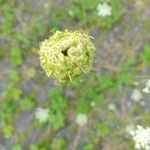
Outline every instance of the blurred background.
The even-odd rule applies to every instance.
[[[139,124],[143,126],[150,126],[150,110],[149,87],[146,86],[150,78],[150,0],[0,0],[0,150],[130,150],[134,149],[134,143],[131,138],[126,132],[126,126]],[[64,30],[66,29],[73,31],[80,29],[85,30],[89,35],[93,37],[93,42],[97,50],[92,72],[80,83],[75,84],[69,83],[61,87],[56,85],[54,80],[47,77],[45,73],[40,66],[38,55],[32,48],[38,49],[39,43],[48,37],[55,30]],[[48,110],[49,115],[47,120],[43,122],[39,121],[35,114],[37,114],[37,108],[42,108]]]

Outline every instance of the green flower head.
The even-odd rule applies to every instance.
[[[47,39],[40,43],[39,57],[41,65],[41,66],[45,71],[47,75],[52,77],[58,81],[60,83],[64,83],[70,80],[72,81],[90,72],[95,54],[95,48],[91,41],[90,37],[84,32],[79,30],[74,32],[70,32],[67,30],[63,31],[65,32],[57,31],[56,31],[54,35],[51,36]]]

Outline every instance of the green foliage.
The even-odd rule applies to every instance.
[[[66,150],[66,143],[64,139],[62,138],[54,138],[51,143],[50,146],[50,150]]]
[[[84,146],[83,150],[94,150],[94,148],[93,144],[86,144],[88,145]]]
[[[16,43],[20,45],[21,45],[21,47],[22,49],[31,47],[32,45],[33,39],[29,36],[31,35],[27,35],[24,33],[18,31],[13,34],[13,38],[14,38]]]
[[[106,90],[115,88],[115,82],[112,76],[109,76],[105,74],[104,75],[100,75],[99,80],[98,84],[99,82],[99,89],[101,92],[106,91]]]
[[[8,4],[7,4],[5,5],[4,5],[3,9],[0,10],[0,14],[1,13],[3,17],[2,16],[2,20],[0,28],[0,33],[3,35],[7,36],[11,35],[13,27],[13,24],[14,18],[12,6]]]
[[[142,52],[141,57],[142,62],[146,65],[150,65],[150,45],[145,45],[144,47],[144,51]]]
[[[116,77],[116,84],[118,85],[122,84],[120,85],[133,85],[134,84],[134,80],[132,76],[130,76],[132,75],[127,72],[121,72],[117,74],[116,73],[115,79]]]
[[[26,97],[22,99],[19,104],[22,111],[23,110],[30,110],[35,106],[35,102],[33,98],[27,97]]]
[[[22,150],[21,146],[19,145],[21,144],[17,144],[13,146],[12,149],[13,150]]]
[[[15,101],[20,99],[21,93],[22,95],[22,90],[21,89],[10,85],[6,90],[4,93],[4,99],[8,99],[15,100]]]
[[[20,80],[20,76],[18,72],[15,70],[13,70],[9,75],[9,79],[11,83],[16,83]]]
[[[15,66],[21,65],[23,60],[22,61],[22,57],[21,50],[20,50],[17,48],[12,48],[11,53],[11,57],[10,55],[11,58],[10,59],[11,63]]]
[[[9,137],[13,135],[14,134],[14,130],[13,125],[14,121],[16,120],[17,114],[19,111],[18,104],[15,102],[9,99],[10,100],[4,101],[5,102],[1,103],[0,110],[0,121],[3,125],[3,127],[1,131],[2,131],[2,135],[3,135],[8,138]]]
[[[3,4],[5,0],[0,0],[0,4]]]
[[[66,99],[63,98],[58,90],[59,89],[52,89],[54,90],[50,90],[48,93],[50,100],[49,109],[49,113],[50,117],[49,115],[50,119],[49,117],[50,123],[51,123],[53,128],[55,131],[64,126],[65,118],[64,113],[66,106],[67,108],[67,103]]]
[[[111,132],[110,129],[106,123],[96,123],[96,127],[97,133],[101,134],[100,135],[105,137]]]
[[[14,130],[12,126],[10,125],[5,125],[3,128],[2,132],[5,137],[8,138],[12,136]]]
[[[39,142],[35,144],[31,144],[30,146],[30,150],[48,150],[49,148],[49,143],[43,140],[40,140]]]
[[[66,7],[66,9],[68,16],[72,18],[73,20],[77,20],[81,22],[79,23],[85,24],[89,26],[97,25],[102,28],[107,29],[111,28],[114,22],[115,22],[120,18],[121,14],[120,10],[121,8],[120,4],[120,0],[116,0],[110,1],[112,0],[107,0],[108,5],[109,4],[112,9],[112,14],[109,16],[104,17],[100,16],[98,16],[98,12],[97,8],[98,4],[102,4],[106,1],[100,0],[94,0],[96,1],[88,0],[77,0],[79,1],[69,3]],[[64,17],[67,18],[67,16]]]
[[[77,114],[80,113],[85,113],[85,114],[89,112],[90,110],[90,102],[89,104],[86,100],[82,99],[78,102],[77,109]]]
[[[56,30],[60,30],[60,23],[57,21],[51,21],[50,24],[50,29],[55,31]]]
[[[122,70],[127,71],[131,70],[132,67],[134,67],[135,63],[136,62],[134,58],[128,58],[125,62],[121,63],[120,66]]]
[[[99,86],[93,85],[92,84],[87,88],[88,87],[84,87],[87,89],[84,89],[84,92],[82,91],[80,99],[77,98],[77,113],[84,113],[86,114],[90,112],[92,108],[92,103],[97,106],[99,106],[103,105],[103,98],[98,89],[99,89]]]
[[[30,150],[39,150],[37,145],[33,144],[31,145],[30,146]]]

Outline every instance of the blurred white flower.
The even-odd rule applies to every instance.
[[[145,89],[144,87],[143,92],[148,94],[149,92],[150,94],[150,79],[148,80],[147,81],[145,85]]]
[[[76,119],[76,123],[80,126],[84,126],[87,122],[87,116],[88,115],[84,114],[79,113],[78,115],[77,113]]]
[[[70,16],[73,16],[73,11],[71,10],[69,10],[68,13]]]
[[[143,92],[148,94],[150,91],[149,92],[149,87],[146,87],[142,90]]]
[[[95,102],[91,102],[90,106],[91,105],[93,108],[95,106]]]
[[[115,111],[116,109],[116,108],[115,104],[111,103],[109,104],[108,105],[108,109],[111,111]]]
[[[150,150],[150,127],[145,128],[139,125],[135,126],[137,127],[133,127],[129,129],[128,127],[127,132],[131,135],[133,140],[134,140],[135,144],[135,149],[142,150],[140,149]]]
[[[101,17],[110,16],[112,12],[112,7],[105,2],[102,4],[98,4],[97,8],[98,12],[98,16],[103,16]]]
[[[150,88],[150,78],[146,83],[146,87]]]
[[[135,89],[134,91],[133,89],[133,92],[131,96],[131,99],[135,101],[135,102],[139,102],[142,97],[142,96],[141,92]]]
[[[133,129],[134,131],[134,125],[132,124],[130,124],[126,126],[126,132],[130,133],[131,136],[131,134],[134,135]]]
[[[40,108],[40,107],[36,109],[35,116],[36,119],[40,121],[38,122],[46,122],[48,120],[49,116],[49,110],[48,109]]]
[[[140,84],[138,82],[134,82],[134,85],[137,86]]]

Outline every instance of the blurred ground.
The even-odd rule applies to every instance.
[[[59,15],[54,14],[62,10],[66,3],[71,2],[66,0],[51,0],[10,0],[5,1],[1,0],[0,3],[0,22],[2,26],[0,30],[0,103],[3,104],[0,108],[0,150],[11,150],[13,145],[20,142],[23,150],[28,150],[31,145],[41,140],[46,141],[50,143],[55,138],[63,137],[67,140],[66,149],[71,150],[75,149],[82,150],[84,145],[89,144],[92,139],[94,139],[95,146],[94,150],[121,150],[130,150],[126,145],[126,141],[124,144],[125,137],[120,138],[120,133],[115,132],[115,128],[120,128],[124,122],[127,123],[134,122],[134,117],[131,115],[126,101],[130,101],[129,95],[131,95],[132,89],[120,84],[118,93],[104,91],[104,97],[107,103],[116,103],[117,111],[114,118],[111,113],[101,105],[90,110],[89,117],[89,124],[84,128],[79,129],[73,124],[75,117],[77,99],[84,94],[80,91],[81,86],[85,92],[86,88],[97,88],[97,81],[91,81],[86,79],[87,84],[83,88],[81,84],[79,88],[71,88],[66,85],[63,89],[63,95],[70,104],[65,113],[66,120],[64,126],[55,132],[51,130],[51,125],[46,125],[42,128],[36,128],[33,124],[34,113],[37,106],[45,106],[49,98],[47,92],[56,87],[55,82],[51,79],[47,78],[39,64],[38,55],[32,51],[32,47],[38,47],[39,42],[48,37],[49,30],[54,28],[63,30],[67,28],[72,30],[82,28],[88,32],[94,37],[93,41],[97,47],[96,58],[94,65],[97,76],[104,73],[113,76],[122,71],[122,63],[126,62],[133,59],[138,60],[139,55],[146,44],[150,44],[150,19],[150,1],[143,0],[121,1],[121,16],[119,20],[114,23],[112,27],[104,32],[102,30],[99,26],[93,25],[90,27],[83,25],[77,20],[73,21],[69,18],[64,20],[59,19]],[[100,138],[96,135],[94,125],[96,121],[110,120],[106,123],[114,122],[108,126],[113,130],[111,134]],[[135,80],[147,76],[149,77],[149,67],[142,64],[138,61],[132,66],[134,69]],[[33,107],[29,110],[25,108],[22,110],[20,105],[17,105],[19,101],[23,101],[26,97],[33,101]],[[141,114],[144,122],[146,124],[150,123],[149,119],[147,120],[149,113],[149,107],[141,110],[138,105],[138,108]],[[39,148],[39,150],[45,150],[54,149],[45,147],[47,148]],[[3,114],[7,114],[6,118],[3,120]],[[13,93],[13,89],[17,89],[17,93]],[[134,112],[136,117],[139,112]],[[4,106],[7,102],[10,106]],[[9,120],[7,117],[11,118],[13,120]],[[3,127],[5,126],[9,127],[6,129]],[[146,105],[150,105],[148,101]],[[8,107],[12,107],[9,111]],[[99,98],[101,93],[98,93]],[[17,148],[12,150],[19,150]],[[10,127],[11,124],[14,128]],[[92,150],[90,149],[83,149],[86,150]],[[18,75],[12,75],[13,73]],[[117,144],[121,142],[123,144]],[[110,138],[115,137],[115,139]],[[34,150],[38,149],[30,149]]]

